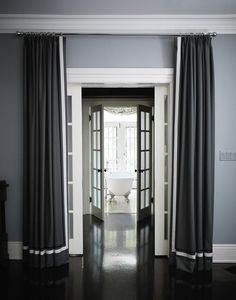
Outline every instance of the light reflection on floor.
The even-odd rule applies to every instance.
[[[139,299],[138,295],[145,294],[144,299],[148,299],[149,293],[152,294],[153,290],[153,282],[151,279],[153,275],[153,263],[154,259],[152,223],[152,218],[140,223],[137,220],[137,214],[118,213],[116,214],[105,214],[104,223],[92,217],[92,222],[88,224],[90,228],[90,235],[86,236],[85,247],[87,250],[84,257],[84,271],[86,275],[85,280],[89,282],[93,282],[95,286],[99,285],[99,291],[96,290],[96,295],[89,293],[93,291],[87,291],[91,298],[96,297],[99,299],[118,299],[117,295],[120,293],[127,299]]]
[[[109,271],[118,269],[121,267],[128,269],[134,269],[137,265],[136,249],[137,245],[136,214],[120,214],[116,215],[106,214],[104,222],[104,249],[103,266],[104,270]],[[120,219],[120,223],[116,222]]]

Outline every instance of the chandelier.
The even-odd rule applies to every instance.
[[[128,115],[135,114],[137,112],[137,108],[135,107],[127,107],[121,106],[123,107],[104,107],[104,110],[112,114],[121,115]]]

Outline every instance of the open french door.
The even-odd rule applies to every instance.
[[[102,220],[104,219],[104,150],[103,152],[104,146],[104,141],[103,134],[104,130],[103,113],[103,105],[99,105],[91,107],[91,150],[91,176],[92,198],[92,215],[93,215]]]
[[[138,105],[137,112],[137,216],[138,220],[143,219],[151,215],[152,181],[152,108],[146,106]]]

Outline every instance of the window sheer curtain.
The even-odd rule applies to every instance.
[[[38,268],[42,268],[62,265],[68,261],[67,207],[66,166],[65,89],[64,44],[63,38],[51,35],[29,35],[24,37],[24,198],[23,221],[23,250],[24,260],[27,265]]]
[[[214,69],[212,45],[210,36],[186,36],[178,39],[176,74],[176,94],[175,103],[173,171],[172,216],[172,227],[171,250],[177,269],[190,272],[205,270],[210,270],[212,262],[213,213],[214,187],[214,133],[215,115],[214,94]]]

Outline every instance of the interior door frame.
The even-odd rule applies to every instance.
[[[76,137],[76,141],[72,141],[77,144],[77,153],[74,153],[73,172],[75,186],[74,197],[77,200],[75,206],[77,210],[75,216],[78,220],[73,222],[79,223],[74,227],[76,240],[69,243],[69,252],[72,254],[83,254],[83,192],[82,163],[83,159],[82,152],[82,87],[155,87],[154,106],[154,126],[155,152],[154,159],[155,163],[154,172],[155,176],[154,191],[154,211],[155,215],[154,219],[155,227],[155,255],[169,255],[169,237],[166,241],[164,238],[164,161],[163,157],[164,149],[164,132],[162,129],[164,98],[167,94],[169,101],[169,119],[172,120],[173,108],[173,98],[174,68],[67,68],[68,95],[72,95],[72,98],[76,99],[74,109],[76,109],[76,126],[77,130]],[[169,125],[169,149],[171,148],[172,124]],[[168,214],[168,232],[170,232],[170,214]],[[170,171],[168,179],[170,190],[171,182]],[[171,163],[167,166],[171,170]],[[70,244],[73,244],[73,252],[71,248]],[[168,206],[170,209],[170,196]],[[171,162],[171,155],[168,160]]]

